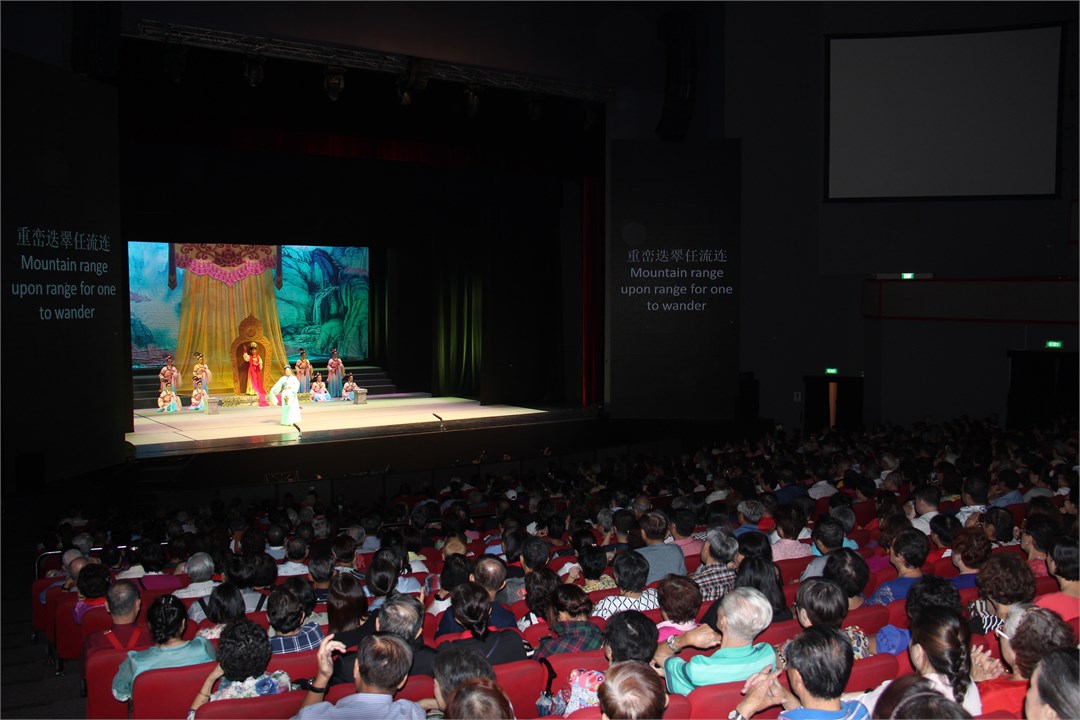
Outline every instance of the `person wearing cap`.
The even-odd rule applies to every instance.
[[[300,408],[297,393],[299,386],[299,381],[293,374],[291,366],[287,364],[283,366],[284,374],[270,390],[270,397],[274,404],[280,404],[282,411],[280,424],[284,426],[292,425],[297,429],[298,433],[303,434],[298,424],[301,420]]]

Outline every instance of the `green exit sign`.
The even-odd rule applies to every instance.
[[[1051,349],[1061,349],[1063,346],[1063,342],[1056,340],[1047,340],[1045,346],[1046,348]]]
[[[824,372],[828,375],[838,375],[838,368],[826,368]]]
[[[911,280],[915,278],[915,273],[911,272],[905,272],[901,274],[901,280]]]

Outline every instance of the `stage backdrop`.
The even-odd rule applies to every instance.
[[[131,363],[133,368],[160,368],[165,354],[173,355],[184,378],[194,363],[186,349],[192,342],[181,329],[183,303],[189,303],[189,311],[210,312],[228,303],[233,316],[225,334],[232,333],[222,347],[189,348],[204,353],[214,374],[214,388],[219,391],[231,378],[227,344],[235,334],[235,326],[250,313],[262,320],[267,337],[276,342],[277,331],[270,326],[270,318],[277,318],[284,353],[289,362],[296,362],[302,347],[317,368],[324,365],[334,347],[345,360],[362,360],[368,357],[369,317],[368,290],[368,247],[280,246],[280,284],[277,280],[276,246],[246,246],[248,258],[226,277],[219,272],[208,272],[183,252],[184,244],[176,244],[175,283],[169,281],[169,243],[129,242],[129,258],[131,325]],[[273,298],[272,307],[256,308],[267,298]]]
[[[613,417],[731,420],[734,416],[738,389],[739,347],[739,191],[739,149],[736,140],[684,144],[655,141],[614,141],[611,145],[611,185],[608,272],[608,410]]]

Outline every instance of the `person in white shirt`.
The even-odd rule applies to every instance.
[[[912,526],[929,536],[931,532],[930,521],[939,514],[938,509],[940,501],[940,490],[934,486],[923,486],[916,491],[904,506],[905,513],[911,521]]]
[[[172,592],[174,596],[181,598],[195,598],[209,596],[213,589],[219,584],[211,579],[214,571],[214,562],[210,555],[204,552],[199,552],[192,555],[186,562],[186,569],[191,581],[189,585]]]
[[[286,553],[286,561],[278,566],[278,577],[297,575],[308,575],[309,569],[303,561],[307,558],[309,551],[307,542],[302,537],[293,537],[288,540],[285,547]]]
[[[987,507],[989,486],[988,480],[980,475],[973,475],[965,480],[963,488],[962,500],[964,504],[956,514],[956,519],[964,526],[978,522],[978,516],[985,512]]]

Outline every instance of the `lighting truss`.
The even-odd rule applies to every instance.
[[[134,37],[146,40],[175,43],[183,45],[257,56],[285,59],[386,73],[401,76],[407,75],[411,57],[407,56],[347,46],[259,36],[208,28],[162,22],[150,19],[139,19]],[[464,84],[472,84],[546,95],[566,97],[586,101],[603,102],[611,96],[610,88],[598,87],[591,84],[547,78],[501,70],[431,59],[430,78]]]

